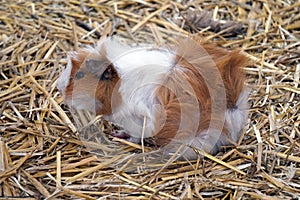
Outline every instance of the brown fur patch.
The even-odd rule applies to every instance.
[[[65,92],[66,96],[65,98],[67,99],[71,99],[72,98],[74,82],[74,77],[77,72],[81,67],[84,61],[89,54],[89,52],[84,50],[79,50],[81,51],[76,52],[76,55],[70,54],[69,55],[69,59],[71,59],[67,62],[71,62],[72,67],[70,77],[69,83],[67,87]]]

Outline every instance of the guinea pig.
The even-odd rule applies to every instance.
[[[139,144],[143,138],[153,137],[156,144],[162,147],[165,153],[178,155],[190,159],[195,159],[198,155],[192,148],[197,148],[212,154],[218,153],[222,146],[233,145],[237,142],[246,124],[248,106],[247,102],[249,90],[244,85],[245,76],[242,68],[250,64],[250,59],[242,52],[238,50],[230,51],[211,44],[188,38],[182,39],[175,45],[160,47],[147,46],[143,47],[133,47],[122,44],[111,38],[107,39],[96,47],[85,48],[78,51],[69,53],[67,67],[57,81],[57,86],[63,96],[66,103],[78,109],[83,109],[93,111],[97,114],[102,115],[105,119],[121,126],[126,131],[125,138],[123,133],[113,135]]]

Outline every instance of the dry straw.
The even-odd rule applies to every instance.
[[[0,6],[0,193],[0,199],[14,198],[33,199],[295,199],[300,198],[300,89],[299,85],[300,69],[300,2],[295,0],[285,1],[247,1],[243,0],[231,1],[169,1],[155,0],[113,1],[105,0],[99,1],[73,0],[71,1],[1,1]],[[119,139],[113,139],[107,134],[113,126],[97,118],[97,127],[103,129],[98,134],[99,141],[92,141],[87,145],[79,138],[76,120],[62,103],[62,99],[56,88],[56,80],[66,62],[66,52],[88,45],[93,45],[112,33],[133,41],[159,44],[172,42],[180,35],[196,35],[229,49],[242,48],[255,62],[254,66],[245,68],[247,75],[247,84],[253,89],[249,101],[251,106],[248,125],[237,147],[231,147],[215,156],[199,152],[203,158],[195,161],[167,162],[150,163],[143,167],[144,158],[136,159],[141,151],[149,152],[153,148],[146,145],[142,147]]]

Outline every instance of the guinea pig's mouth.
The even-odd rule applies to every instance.
[[[66,97],[65,102],[66,104],[71,106],[71,107],[76,109],[79,110],[84,110],[89,111],[96,114],[103,106],[101,102],[93,97],[92,97],[89,95],[73,95],[72,97],[68,99]]]

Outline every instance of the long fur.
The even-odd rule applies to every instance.
[[[222,146],[237,142],[246,122],[247,116],[247,101],[248,93],[244,86],[244,80],[243,67],[249,64],[249,58],[239,51],[228,51],[210,44],[198,42],[188,39],[182,40],[177,46],[153,49],[148,47],[137,47],[133,48],[120,44],[112,39],[108,39],[96,49],[88,48],[69,55],[67,68],[58,81],[58,88],[63,94],[67,103],[79,108],[92,110],[90,105],[94,105],[95,114],[103,114],[105,118],[122,126],[131,136],[130,141],[138,142],[142,136],[142,129],[145,124],[144,137],[154,137],[157,144],[165,147],[166,153],[174,153],[179,146],[174,143],[190,145],[215,154]],[[191,159],[196,158],[196,153],[190,149],[186,149],[182,154]],[[94,65],[94,71],[87,69],[87,65]]]

